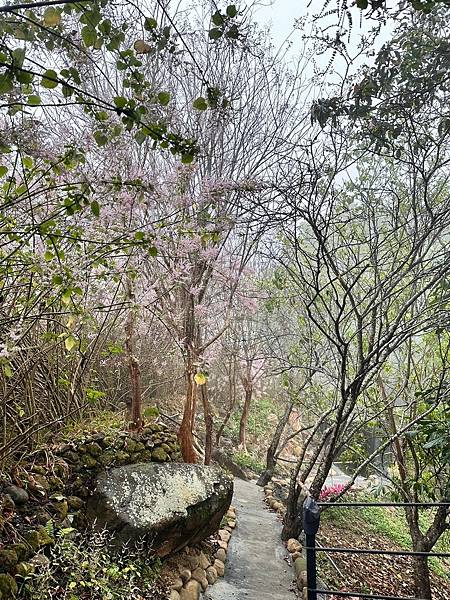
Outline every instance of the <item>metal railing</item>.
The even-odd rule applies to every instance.
[[[343,547],[333,548],[318,546],[316,542],[316,536],[319,530],[321,506],[325,506],[330,509],[340,507],[348,508],[361,507],[398,507],[413,506],[427,508],[442,506],[450,507],[450,503],[389,503],[359,502],[343,503],[317,502],[309,495],[305,500],[303,507],[303,527],[306,540],[307,596],[307,600],[318,600],[318,596],[335,596],[345,598],[351,597],[363,600],[425,600],[419,598],[396,596],[389,596],[382,594],[369,594],[356,591],[352,592],[327,589],[317,589],[317,552],[380,555],[407,556],[422,556],[444,558],[450,558],[450,553],[436,552],[394,551],[385,550],[350,548]]]

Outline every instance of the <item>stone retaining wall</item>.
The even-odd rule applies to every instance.
[[[34,571],[37,565],[33,559],[41,551],[54,543],[53,531],[60,527],[69,527],[82,524],[83,508],[96,475],[109,468],[136,463],[182,461],[176,435],[163,425],[151,423],[140,434],[120,431],[106,435],[100,431],[34,455],[33,460],[19,465],[6,474],[0,486],[0,533],[2,540],[0,548],[0,600],[13,599],[17,593],[16,577],[25,576]]]

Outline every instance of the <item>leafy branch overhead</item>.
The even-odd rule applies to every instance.
[[[150,41],[136,40],[130,48],[130,28],[126,21],[111,19],[108,2],[85,2],[78,4],[66,4],[63,8],[49,7],[42,11],[27,8],[23,13],[15,12],[0,23],[3,40],[0,46],[0,93],[9,104],[9,113],[26,112],[28,107],[78,103],[87,114],[95,117],[102,125],[93,137],[101,146],[120,135],[122,130],[133,132],[139,144],[147,138],[152,141],[154,148],[168,149],[174,154],[180,154],[184,162],[192,161],[198,151],[195,141],[170,129],[165,116],[157,107],[166,108],[170,100],[170,93],[164,90],[157,90],[146,72],[146,64],[138,55],[150,53],[175,53],[177,40],[167,25],[159,28],[154,18],[144,18],[144,29],[149,32]],[[111,62],[123,77],[122,86],[128,95],[120,96],[111,94],[99,95],[87,87],[80,66],[92,52]],[[54,66],[62,61],[57,56],[66,56],[62,68]],[[113,88],[105,73],[105,86]],[[19,47],[24,40],[28,46]],[[38,53],[43,46],[45,53]]]
[[[228,5],[224,13],[218,10],[212,15],[211,20],[214,27],[210,28],[209,33],[209,38],[214,41],[222,38],[223,37],[232,40],[237,40],[241,35],[238,23],[236,23],[236,18],[239,14],[235,5]]]

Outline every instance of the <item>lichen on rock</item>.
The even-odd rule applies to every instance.
[[[148,539],[159,555],[163,556],[181,548],[186,545],[203,539],[219,528],[222,517],[228,509],[231,500],[233,485],[231,478],[218,468],[177,463],[130,465],[114,469],[98,477],[95,490],[87,504],[87,517],[99,527],[106,527],[115,532],[119,543],[137,540],[142,537]]]

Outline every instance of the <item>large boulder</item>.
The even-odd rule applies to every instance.
[[[129,465],[112,469],[98,476],[94,491],[86,505],[86,517],[98,529],[106,528],[114,534],[114,538],[117,544],[133,543],[144,538],[159,556],[165,556],[184,547],[198,542],[212,534],[220,527],[221,519],[230,506],[233,490],[233,483],[231,478],[219,468],[179,463],[157,464],[156,463]]]

